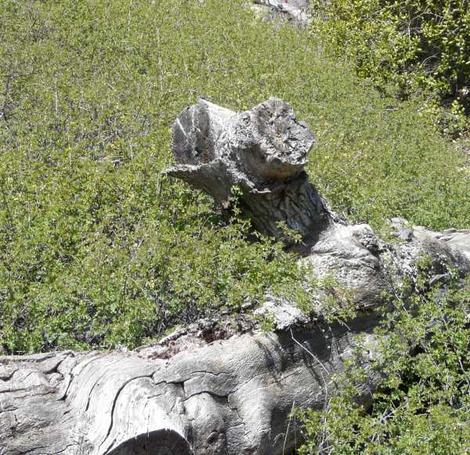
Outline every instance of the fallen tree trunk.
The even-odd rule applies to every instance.
[[[367,316],[354,322],[351,332],[339,324],[324,332],[321,326],[300,328],[274,334],[243,334],[207,343],[193,334],[174,340],[164,349],[166,343],[132,352],[51,353],[27,357],[0,357],[0,453],[4,455],[23,454],[180,454],[276,454],[289,453],[301,438],[294,424],[289,425],[289,415],[294,406],[322,407],[331,385],[331,375],[340,371],[344,357],[349,356],[354,333],[370,330],[373,323]],[[178,344],[199,344],[165,359],[169,351],[178,349]]]
[[[202,100],[182,113],[175,123],[173,148],[178,164],[168,172],[211,194],[218,203],[227,208],[233,203],[233,186],[239,187],[238,203],[257,229],[289,242],[281,224],[299,233],[306,247],[302,262],[320,277],[333,274],[341,285],[352,291],[360,316],[346,326],[335,324],[327,327],[314,319],[322,310],[322,295],[312,302],[312,313],[304,314],[291,303],[269,301],[260,309],[268,312],[273,319],[275,332],[261,333],[252,318],[239,333],[224,326],[224,320],[206,321],[167,338],[160,343],[130,352],[57,353],[0,357],[0,455],[41,454],[99,455],[166,454],[249,454],[268,455],[287,454],[295,448],[301,438],[289,416],[293,406],[323,408],[333,387],[332,375],[341,371],[344,359],[351,355],[356,333],[369,334],[378,321],[374,311],[379,305],[381,293],[400,285],[404,278],[412,282],[417,273],[416,260],[424,254],[429,256],[431,270],[437,279],[445,279],[446,267],[451,264],[463,273],[470,272],[470,231],[436,233],[420,228],[405,228],[399,219],[394,222],[403,242],[393,245],[382,242],[367,225],[347,225],[331,213],[307,178],[303,168],[314,136],[305,125],[297,121],[291,108],[280,100],[272,99],[247,112],[236,113]],[[372,383],[365,383],[363,393],[365,397]]]

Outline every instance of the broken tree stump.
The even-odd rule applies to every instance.
[[[248,111],[238,113],[221,107],[202,99],[182,112],[173,125],[173,152],[177,164],[168,170],[168,174],[177,177],[210,194],[221,207],[228,209],[234,198],[234,187],[240,191],[237,201],[243,213],[249,216],[254,227],[264,234],[288,241],[285,227],[296,232],[308,243],[332,223],[332,216],[313,185],[309,182],[304,168],[307,163],[307,155],[314,142],[314,135],[304,123],[297,120],[292,108],[281,99],[272,98]]]

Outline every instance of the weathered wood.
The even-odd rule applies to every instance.
[[[224,208],[229,208],[234,197],[233,192],[234,186],[242,192],[236,200],[244,213],[250,217],[255,228],[265,234],[271,235],[289,242],[284,226],[300,234],[305,242],[309,242],[332,223],[332,216],[314,187],[309,181],[304,169],[307,162],[307,155],[314,142],[314,135],[304,123],[297,120],[291,107],[280,99],[271,98],[265,102],[248,111],[237,113],[201,99],[194,105],[184,110],[178,117],[173,126],[173,153],[178,164],[167,170],[170,175],[183,179],[193,186],[208,193]]]
[[[287,20],[297,26],[303,27],[309,25],[311,21],[310,3],[309,0],[254,0],[251,6],[254,11],[259,15],[261,19],[270,20],[278,19]]]
[[[148,347],[132,352],[59,353],[25,357],[0,357],[0,455],[35,454],[88,454],[92,455],[171,454],[288,454],[300,437],[294,424],[289,426],[289,415],[294,405],[321,407],[332,385],[331,375],[340,369],[344,358],[350,354],[354,333],[370,329],[372,324],[369,318],[357,319],[350,331],[339,325],[324,331],[321,326],[300,328],[273,334],[249,333],[207,343],[194,334],[186,335],[186,339],[172,340],[174,350],[178,342],[187,345],[192,338],[196,347],[183,350],[168,359],[162,359],[162,345]]]

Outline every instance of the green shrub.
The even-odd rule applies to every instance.
[[[347,54],[354,62],[359,75],[372,78],[381,89],[393,88],[402,98],[420,91],[447,102],[454,100],[444,126],[452,133],[452,127],[463,128],[463,110],[470,111],[470,11],[467,0],[332,0],[327,2],[316,0],[313,9],[319,13],[313,27],[315,32],[320,34],[332,44],[338,54]]]
[[[452,152],[417,111],[419,105],[412,102],[399,105],[360,82],[347,63],[332,60],[322,53],[317,38],[291,27],[259,23],[241,1],[207,0],[203,2],[180,0],[147,1],[61,0],[55,2],[3,0],[0,6],[0,339],[5,352],[97,347],[135,346],[158,336],[171,326],[213,312],[238,311],[245,298],[256,301],[269,288],[295,297],[302,279],[293,258],[267,239],[257,243],[246,241],[247,228],[241,220],[227,226],[219,217],[210,199],[161,173],[171,161],[169,127],[179,112],[201,95],[234,109],[247,109],[273,95],[291,102],[300,119],[305,119],[317,134],[318,146],[312,153],[309,171],[315,183],[336,209],[380,228],[387,216],[402,215],[414,222],[436,228],[468,226],[470,208],[468,175],[461,155]]]
[[[352,454],[426,454],[441,455],[467,453],[470,438],[469,401],[470,372],[468,312],[470,308],[470,281],[463,287],[452,285],[446,291],[436,290],[426,293],[415,293],[407,298],[394,299],[394,311],[388,313],[378,332],[381,341],[375,348],[375,360],[370,367],[365,367],[361,360],[367,353],[367,346],[359,349],[357,360],[351,361],[345,373],[337,380],[338,389],[331,397],[324,411],[310,410],[298,413],[303,424],[306,441],[299,453],[304,454],[329,453]],[[372,371],[379,380],[370,406],[366,406],[358,400],[358,388]]]

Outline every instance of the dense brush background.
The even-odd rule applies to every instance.
[[[309,176],[334,209],[355,222],[367,222],[383,235],[388,236],[387,219],[397,215],[434,229],[470,227],[470,169],[463,149],[467,143],[464,94],[470,66],[469,2],[458,0],[351,0],[316,1],[313,25],[299,29],[285,23],[260,22],[241,0],[56,0],[1,0],[0,5],[0,353],[25,353],[59,349],[130,348],[157,339],[177,324],[193,321],[202,315],[236,313],[260,301],[268,290],[304,304],[309,299],[296,258],[271,239],[253,236],[248,221],[234,215],[231,221],[224,220],[209,198],[162,173],[171,162],[171,124],[180,111],[201,96],[236,110],[248,109],[273,95],[289,102],[315,133],[318,142],[310,154]],[[452,270],[453,282],[437,290],[427,288],[427,268],[423,266],[414,294],[405,286],[403,292],[389,296],[377,361],[373,366],[381,378],[371,407],[365,408],[354,398],[366,374],[360,361],[351,361],[324,409],[296,412],[299,436],[307,439],[299,454],[468,454],[470,394],[468,316],[470,290]]]
[[[257,300],[275,283],[280,293],[293,293],[302,278],[294,264],[294,258],[268,239],[252,244],[245,239],[249,227],[241,220],[225,225],[207,197],[161,173],[171,162],[170,127],[177,114],[201,95],[235,110],[247,109],[273,95],[291,103],[300,119],[307,121],[318,139],[310,157],[309,172],[312,180],[334,208],[354,221],[367,222],[380,231],[389,217],[402,216],[414,223],[437,229],[469,226],[470,198],[469,172],[463,155],[438,133],[419,96],[403,103],[376,91],[372,83],[357,78],[352,62],[339,58],[313,30],[259,21],[240,1],[211,0],[117,1],[94,0],[26,1],[2,0],[0,12],[0,351],[14,353],[71,348],[135,346],[160,335],[170,326],[220,308],[236,311],[248,299]]]

